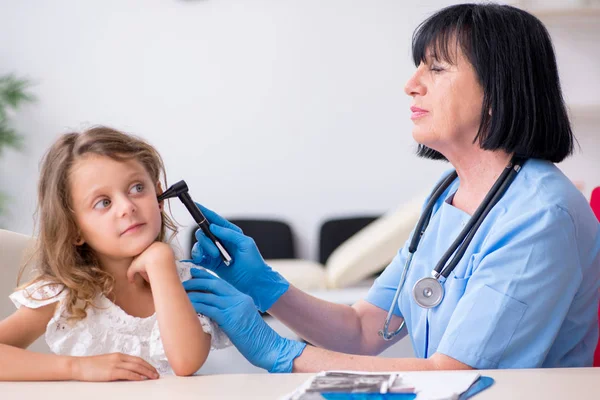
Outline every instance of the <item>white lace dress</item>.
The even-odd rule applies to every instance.
[[[98,307],[87,307],[87,317],[75,323],[69,323],[64,300],[67,294],[66,289],[56,297],[52,297],[62,289],[62,285],[43,286],[45,282],[38,282],[10,295],[11,299],[17,308],[23,307],[36,308],[56,302],[59,304],[53,317],[47,325],[45,339],[54,354],[74,356],[90,356],[118,352],[142,358],[155,367],[161,375],[173,373],[167,359],[160,335],[156,314],[146,318],[133,317],[103,295],[99,295],[95,302]],[[211,335],[211,349],[225,348],[231,345],[229,339],[213,321],[202,315],[198,315],[204,331]],[[190,267],[199,268],[192,263],[177,261],[178,274],[182,282],[191,278]]]

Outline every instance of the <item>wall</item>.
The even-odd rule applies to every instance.
[[[303,0],[221,0],[188,1],[178,0],[85,1],[63,0],[47,1],[0,1],[0,74],[13,71],[33,79],[38,102],[18,112],[15,125],[27,136],[25,152],[7,151],[0,159],[0,189],[12,197],[9,214],[4,216],[4,227],[18,232],[32,234],[38,161],[58,133],[104,123],[142,136],[157,147],[166,161],[170,182],[185,178],[195,199],[227,216],[276,216],[291,222],[298,236],[300,255],[316,259],[318,226],[327,217],[360,213],[382,213],[430,187],[447,164],[416,159],[409,115],[410,98],[403,93],[403,85],[414,69],[410,56],[410,35],[419,22],[448,1],[409,3],[391,0]],[[599,62],[598,27],[574,35],[572,27],[560,22],[552,28],[567,98],[600,105],[597,87],[600,80],[600,70],[587,67]],[[583,151],[563,165],[569,176],[590,186],[600,184],[597,172],[600,144],[589,118],[581,123],[578,132]],[[187,226],[191,221],[181,204],[172,203],[176,219]]]

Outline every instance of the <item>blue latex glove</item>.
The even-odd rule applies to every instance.
[[[293,360],[300,355],[307,344],[281,337],[262,318],[257,311],[252,299],[248,296],[240,292],[228,283],[204,270],[192,268],[191,272],[193,279],[183,283],[196,312],[204,315],[215,321],[228,336],[237,349],[254,365],[272,372],[292,372]]]
[[[222,242],[233,259],[232,263],[228,266],[223,263],[220,253],[214,243],[199,229],[196,233],[197,242],[192,249],[192,261],[196,264],[213,271],[220,277],[242,292],[250,296],[259,310],[265,312],[289,289],[289,283],[280,274],[270,268],[263,259],[253,239],[244,235],[241,229],[223,218],[214,212],[196,203],[210,223],[210,230]]]

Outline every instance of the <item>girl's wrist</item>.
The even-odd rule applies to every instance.
[[[165,278],[174,277],[179,281],[179,276],[177,272],[176,262],[174,258],[171,260],[157,260],[150,263],[146,266],[146,271],[150,280],[151,285],[153,280],[164,280]]]
[[[78,380],[79,372],[79,363],[78,361],[79,357],[71,356],[60,356],[60,359],[58,363],[58,369],[61,376],[58,378],[61,380]]]

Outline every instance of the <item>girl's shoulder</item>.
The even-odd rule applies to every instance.
[[[38,308],[50,304],[63,301],[66,297],[68,293],[68,288],[61,284],[42,279],[36,280],[25,286],[17,289],[9,296],[14,305],[18,308],[24,306],[30,308]]]

